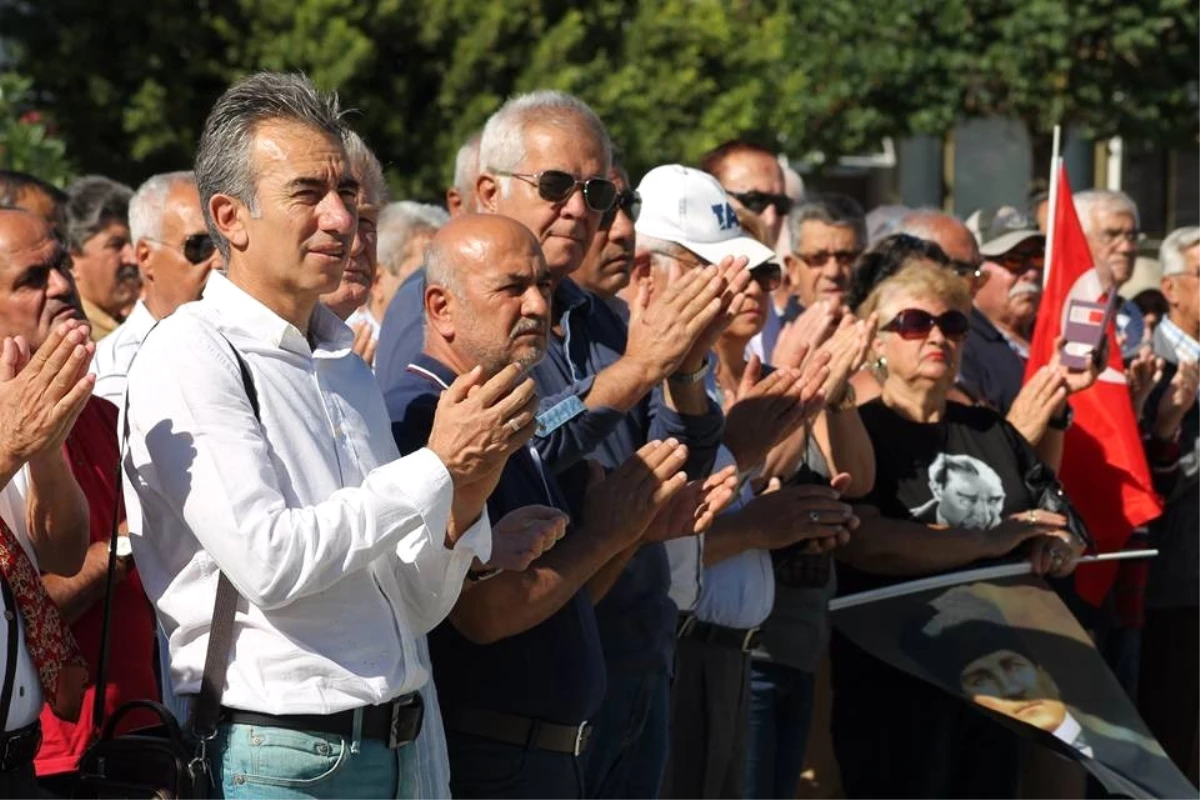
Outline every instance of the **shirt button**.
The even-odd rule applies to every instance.
[[[236,774],[233,778],[233,783],[236,785],[241,785],[245,784],[246,780],[245,775],[241,774]]]

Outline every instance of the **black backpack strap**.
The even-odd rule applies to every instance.
[[[220,572],[213,616],[201,685],[192,707],[189,729],[200,739],[205,740],[215,736],[220,714],[220,700],[225,682],[233,635],[233,627],[239,595],[225,573]],[[261,416],[257,393],[249,367],[239,351],[226,339],[238,363],[245,391],[256,418],[261,422]]]
[[[0,593],[3,597],[4,609],[8,628],[3,683],[0,689],[0,731],[6,730],[17,670],[19,626],[19,613],[10,585],[3,575],[0,575]]]

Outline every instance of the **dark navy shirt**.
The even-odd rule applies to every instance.
[[[1023,383],[1026,362],[1013,349],[1001,332],[977,308],[972,308],[970,315],[970,330],[961,356],[959,382],[974,399],[984,401],[1002,416],[1007,414]]]
[[[483,708],[571,726],[589,719],[598,710],[605,691],[606,673],[592,601],[585,585],[562,608],[531,629],[489,645],[475,645],[458,632],[448,619],[430,633],[429,643],[440,704],[446,708]],[[401,453],[410,453],[426,445],[441,387],[429,374],[448,385],[457,375],[431,356],[420,354],[412,364],[418,369],[406,370],[391,394],[402,410],[392,427]],[[510,458],[487,505],[493,524],[509,512],[528,505],[548,505],[568,511],[555,477],[543,470],[531,450],[521,449]],[[569,525],[566,536],[573,535]]]
[[[667,406],[659,387],[626,414],[608,406],[589,410],[582,406],[596,375],[617,361],[625,351],[627,326],[614,310],[566,279],[558,286],[553,301],[565,335],[561,338],[552,335],[546,357],[533,371],[541,398],[541,415],[548,420],[558,416],[561,424],[534,438],[534,445],[551,471],[561,473],[589,457],[612,469],[629,459],[647,441],[673,437],[689,446],[688,472],[694,479],[710,472],[723,432],[723,414],[712,402],[706,415],[680,415]],[[608,666],[626,669],[652,668],[671,669],[678,610],[668,596],[670,571],[663,544],[643,545],[629,561],[621,576],[595,609]]]
[[[393,297],[384,315],[377,344],[375,367],[376,377],[385,396],[402,382],[408,365],[414,361],[423,349],[423,301],[425,286],[424,269],[420,268],[407,278]],[[388,409],[394,422],[397,418],[397,412],[389,401]]]

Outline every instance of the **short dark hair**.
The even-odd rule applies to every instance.
[[[128,224],[128,207],[134,191],[127,186],[104,176],[92,175],[80,177],[67,188],[66,220],[67,224],[66,238],[69,249],[74,253],[80,253],[85,242],[114,222]]]
[[[320,92],[303,73],[258,72],[234,84],[216,101],[205,122],[198,149],[194,168],[204,216],[211,236],[226,261],[231,254],[228,242],[220,233],[210,215],[209,202],[215,194],[224,194],[237,198],[254,212],[256,208],[255,177],[251,162],[250,149],[256,129],[261,124],[275,119],[295,122],[322,132],[342,144],[348,129],[343,120],[336,94]]]
[[[54,207],[54,226],[59,233],[66,227],[65,209],[68,199],[67,194],[57,187],[31,174],[12,170],[0,169],[0,207],[16,207],[21,195],[30,190],[38,191],[49,198]]]
[[[726,160],[735,155],[746,153],[763,154],[773,159],[777,157],[774,151],[756,142],[741,138],[735,138],[721,144],[704,154],[700,161],[700,169],[720,179],[720,173]]]
[[[930,260],[944,267],[949,267],[949,259],[940,246],[931,241],[903,233],[890,235],[879,241],[859,258],[852,272],[846,302],[852,310],[857,309],[877,285],[898,272],[914,258]]]
[[[867,235],[865,214],[860,204],[849,196],[835,193],[807,194],[801,202],[795,205],[789,214],[788,221],[793,250],[798,252],[801,242],[802,227],[805,222],[814,221],[830,225],[851,227],[854,231],[859,250],[867,246]]]

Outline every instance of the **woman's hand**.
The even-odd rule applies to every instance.
[[[1067,519],[1063,515],[1041,510],[1032,510],[1012,515],[996,528],[989,531],[983,531],[983,541],[986,549],[982,557],[1000,557],[1010,554],[1027,540],[1040,536],[1054,536],[1060,533],[1070,536],[1067,530]]]
[[[1029,558],[1034,575],[1043,576],[1064,577],[1072,573],[1085,547],[1067,531],[1060,530],[1050,534],[1040,535],[1033,539]]]

